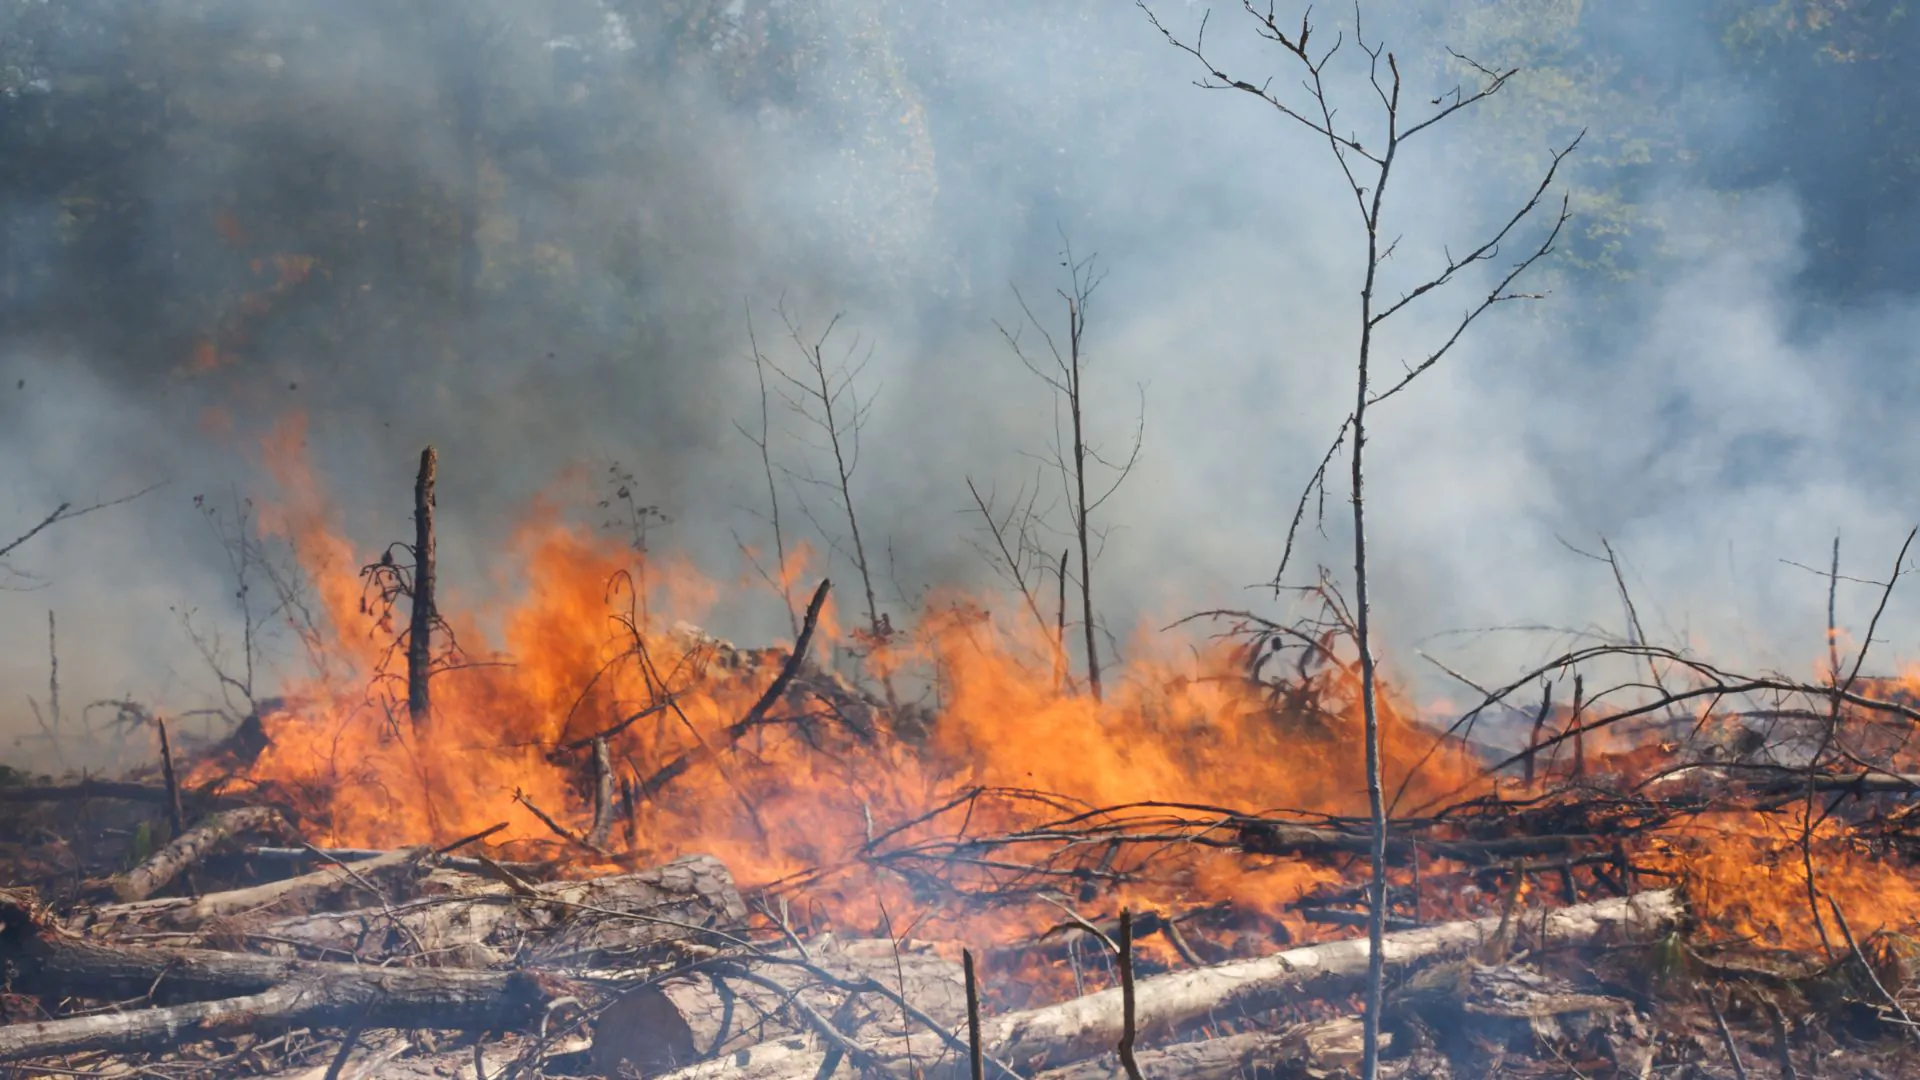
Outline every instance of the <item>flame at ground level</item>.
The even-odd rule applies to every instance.
[[[742,651],[687,628],[725,588],[679,560],[638,558],[628,545],[536,504],[499,560],[524,584],[511,601],[444,606],[451,649],[439,648],[431,715],[417,727],[407,719],[394,620],[383,617],[382,574],[368,578],[303,458],[299,425],[285,425],[267,446],[282,500],[261,514],[262,526],[292,542],[322,609],[314,674],[285,690],[290,707],[263,718],[269,743],[241,776],[289,805],[316,844],[381,847],[448,842],[506,823],[488,843],[578,860],[583,871],[617,862],[655,863],[699,851],[721,857],[747,885],[797,890],[809,925],[905,935],[920,918],[962,919],[977,942],[1025,935],[1060,913],[1035,899],[1178,911],[1224,900],[1296,935],[1310,931],[1290,905],[1308,891],[1352,884],[1365,863],[1261,854],[1208,832],[1221,811],[1357,817],[1366,813],[1356,689],[1349,667],[1329,663],[1287,695],[1251,679],[1243,645],[1145,636],[1107,677],[1104,701],[1060,684],[1054,636],[1005,599],[946,594],[883,642],[844,630],[829,606],[812,641],[812,667],[753,726],[741,726],[787,659],[789,649]],[[1828,823],[1806,837],[1765,815],[1718,813],[1663,827],[1630,840],[1636,859],[1688,885],[1697,909],[1720,929],[1798,948],[1810,942],[1803,843],[1848,914],[1868,930],[1908,923],[1920,894],[1909,871],[1861,852]],[[1381,707],[1388,785],[1407,779],[1406,806],[1492,792],[1473,761],[1434,750],[1434,732],[1410,719],[1387,694]],[[621,804],[598,855],[577,840],[593,830],[598,791],[610,789]],[[1484,913],[1499,897],[1427,896],[1425,915]],[[614,776],[601,788],[591,736],[613,730],[604,740]],[[1029,916],[1010,918],[982,900],[1028,901]],[[969,847],[968,837],[1014,837],[996,848]],[[1615,759],[1655,768],[1642,746]],[[801,595],[799,560],[781,571]],[[203,778],[231,765],[206,763]]]
[[[731,731],[772,681],[789,650],[740,651],[686,628],[721,589],[682,562],[639,559],[629,546],[540,505],[529,511],[504,559],[525,584],[514,601],[445,612],[458,657],[441,648],[430,720],[416,728],[405,714],[394,620],[383,618],[351,544],[338,534],[324,489],[304,464],[299,426],[284,426],[267,446],[282,500],[260,516],[264,526],[291,542],[322,608],[319,673],[286,688],[287,709],[264,718],[270,743],[244,775],[292,802],[315,842],[351,847],[445,842],[507,822],[490,843],[555,841],[534,807],[578,835],[591,829],[595,792],[591,747],[565,748],[645,711],[606,742],[629,805],[607,846],[644,863],[701,851],[721,857],[749,885],[813,874],[808,897],[869,928],[912,873],[873,874],[876,836],[901,853],[923,840],[1018,830],[1085,809],[1144,802],[1363,815],[1365,785],[1353,712],[1291,714],[1246,678],[1244,648],[1145,638],[1121,668],[1107,672],[1105,700],[1059,686],[1051,634],[997,618],[981,598],[950,595],[931,603],[917,624],[879,645],[841,630],[829,607],[810,650],[815,667],[866,668],[856,681],[813,672],[750,732]],[[1157,885],[1129,884],[1143,904],[1232,897],[1271,911],[1335,873],[1327,868],[1190,846],[1161,859]],[[1386,761],[1396,780],[1431,749],[1431,739],[1384,707]],[[1418,774],[1436,793],[1472,781],[1436,758]],[[1321,706],[1353,697],[1336,670]],[[982,789],[999,794],[955,803],[956,793]],[[890,695],[913,704],[862,709]],[[597,857],[575,845],[571,855],[590,865]]]

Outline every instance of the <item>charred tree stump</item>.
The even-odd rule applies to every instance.
[[[408,708],[411,721],[417,726],[427,721],[430,710],[429,687],[432,633],[437,614],[435,604],[436,558],[434,517],[437,456],[434,448],[429,446],[422,450],[416,482],[414,515],[416,530],[414,549],[415,563],[413,575],[407,657],[408,677]]]

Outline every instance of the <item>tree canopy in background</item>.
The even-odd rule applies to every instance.
[[[1795,195],[1805,216],[1808,257],[1803,284],[1835,302],[1920,286],[1920,250],[1910,209],[1920,188],[1920,84],[1910,73],[1920,34],[1910,5],[1886,0],[1474,0],[1435,8],[1428,26],[1436,38],[1483,62],[1527,68],[1525,91],[1498,100],[1491,123],[1532,134],[1512,141],[1546,148],[1554,131],[1586,126],[1592,133],[1574,167],[1581,191],[1582,237],[1569,248],[1577,265],[1628,276],[1662,249],[1662,224],[1652,206],[1661,186],[1687,182],[1732,195],[1781,185]]]
[[[999,8],[882,0],[823,8],[771,0],[555,0],[537,5],[433,3],[428,0],[178,0],[138,5],[109,0],[2,0],[0,31],[0,326],[8,339],[69,341],[141,377],[225,369],[244,357],[280,356],[282,374],[352,353],[409,359],[387,377],[434,380],[476,333],[496,347],[525,326],[524,349],[567,349],[554,328],[572,327],[601,354],[663,347],[650,296],[667,289],[677,304],[737,306],[738,294],[709,295],[685,283],[745,250],[736,240],[755,226],[712,185],[651,182],[664,172],[729,168],[727,136],[689,88],[719,89],[741,123],[833,137],[848,153],[910,182],[867,191],[845,170],[847,213],[811,241],[906,253],[925,240],[915,218],[954,193],[940,186],[1018,168],[1018,153],[992,147],[991,127],[943,113],[943,83],[980,74],[943,68],[914,47],[947,20],[993,21]],[[1419,7],[1421,32],[1486,62],[1530,68],[1529,92],[1502,97],[1498,118],[1542,152],[1567,127],[1594,129],[1581,162],[1582,234],[1568,249],[1576,266],[1629,277],[1662,240],[1653,187],[1679,174],[1727,192],[1785,183],[1802,199],[1813,244],[1807,280],[1835,298],[1915,286],[1920,270],[1910,208],[1920,181],[1919,82],[1906,73],[1920,39],[1904,4],[1881,0],[1464,0]],[[1053,18],[1063,36],[1094,7],[1066,3]]]

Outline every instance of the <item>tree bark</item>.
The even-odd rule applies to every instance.
[[[1136,983],[1136,1019],[1142,1038],[1163,1037],[1220,1018],[1265,1011],[1306,1000],[1348,996],[1365,988],[1369,958],[1368,942],[1364,937],[1299,948],[1271,956],[1160,975]],[[1087,1060],[1115,1048],[1122,1032],[1121,990],[1117,987],[1061,1003],[987,1019],[984,1041],[989,1055],[1024,1074]],[[1686,916],[1677,894],[1664,890],[1565,908],[1525,921],[1536,937],[1535,948],[1589,946],[1623,939],[1643,940],[1675,929]],[[817,1041],[791,1039],[770,1042],[669,1074],[670,1080],[808,1080],[827,1061],[827,1050]],[[1433,963],[1470,957],[1500,930],[1500,918],[1486,918],[1385,935],[1381,957],[1388,973],[1405,972]],[[934,1070],[928,1060],[917,1063],[926,1077],[958,1077],[968,1067],[964,1056],[947,1054]],[[887,1065],[908,1072],[905,1063],[893,1058]]]
[[[1357,1020],[1343,1018],[1275,1032],[1250,1032],[1176,1044],[1137,1052],[1138,1065],[1145,1076],[1192,1080],[1236,1080],[1275,1075],[1277,1064],[1296,1065],[1299,1076],[1317,1075],[1306,1070],[1356,1066],[1361,1059],[1362,1024]],[[1126,1080],[1126,1074],[1117,1056],[1110,1054],[1035,1074],[1033,1080]]]
[[[287,831],[286,823],[277,810],[264,807],[249,807],[221,812],[199,825],[179,835],[165,847],[134,869],[110,879],[109,885],[115,897],[124,902],[143,900],[164,888],[179,874],[198,862],[220,843],[240,834],[254,832],[284,835]]]
[[[195,931],[216,921],[241,915],[324,908],[356,893],[367,895],[366,883],[381,885],[408,874],[415,863],[427,856],[427,848],[391,852],[376,859],[354,863],[351,872],[341,866],[327,866],[304,875],[251,887],[212,893],[195,898],[174,898],[110,905],[78,912],[68,923],[69,929],[103,930],[136,927],[142,930]]]
[[[564,984],[523,971],[493,972],[418,968],[386,968],[312,962],[193,949],[110,947],[82,941],[36,922],[27,908],[10,898],[0,905],[0,964],[7,968],[13,993],[112,1000],[148,999],[162,1007],[0,1027],[0,1061],[104,1049],[124,1051],[165,1047],[205,1038],[305,1026],[423,1027],[486,1030],[516,1025],[533,1019],[548,998],[565,992]]]
[[[728,943],[727,932],[743,925],[749,913],[726,866],[710,856],[694,856],[652,869],[588,880],[535,884],[527,896],[500,882],[440,871],[423,880],[421,897],[387,907],[285,918],[252,928],[256,934],[285,948],[303,949],[377,963],[422,950],[447,964],[484,968],[516,958],[550,968],[640,965],[670,945],[687,942]]]
[[[768,1041],[809,1033],[805,1022],[797,1023],[789,1001],[796,999],[847,1036],[907,1051],[907,1039],[925,1055],[939,1058],[946,1049],[937,1035],[903,1014],[896,1004],[876,995],[851,993],[831,980],[859,985],[870,979],[888,988],[943,1025],[960,1024],[967,1010],[962,968],[924,944],[883,940],[815,943],[804,958],[792,950],[778,954],[772,962],[742,958],[740,970],[720,968],[645,986],[616,1002],[599,1019],[593,1052],[596,1068],[606,1075],[616,1075],[623,1064],[651,1077],[700,1060],[723,1057]]]
[[[426,722],[430,711],[429,687],[432,631],[435,621],[436,549],[434,518],[437,457],[434,447],[428,445],[421,453],[415,492],[415,562],[413,574],[407,658],[408,674],[408,704],[410,720],[417,726]]]

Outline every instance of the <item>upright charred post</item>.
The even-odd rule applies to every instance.
[[[435,599],[436,557],[434,526],[435,487],[438,457],[433,446],[426,446],[421,454],[415,489],[415,561],[407,653],[409,718],[416,727],[425,722],[430,712],[430,675],[432,628],[436,618]]]

